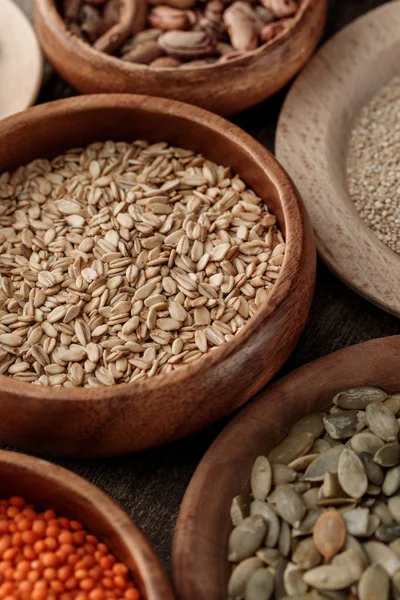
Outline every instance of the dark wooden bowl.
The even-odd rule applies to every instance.
[[[126,564],[139,588],[144,600],[174,600],[174,594],[164,571],[150,544],[142,533],[123,510],[116,505],[111,499],[88,481],[65,469],[43,460],[22,454],[0,450],[0,464],[1,498],[8,498],[15,495],[23,497],[40,509],[53,508],[59,515],[80,521],[84,527],[107,544],[117,558]]]
[[[256,456],[268,453],[284,436],[294,423],[306,414],[331,407],[331,398],[339,391],[350,387],[370,384],[379,386],[391,393],[400,391],[400,335],[371,341],[341,350],[301,367],[258,394],[250,404],[239,413],[213,443],[198,467],[185,494],[176,526],[173,547],[173,569],[178,595],[181,600],[225,600],[230,568],[227,558],[228,538],[231,530],[230,509],[232,498],[248,487],[250,472]]]
[[[315,276],[315,250],[312,231],[297,192],[290,180],[273,156],[248,135],[223,119],[198,108],[164,99],[124,95],[99,95],[73,98],[39,106],[0,122],[0,173],[26,163],[37,157],[54,156],[61,151],[99,140],[132,140],[137,138],[168,142],[199,151],[209,158],[230,166],[264,199],[277,217],[287,242],[284,264],[267,302],[234,339],[201,359],[170,374],[134,383],[98,388],[56,388],[37,386],[0,375],[0,439],[9,444],[36,452],[56,455],[103,456],[136,451],[174,440],[194,432],[221,418],[248,400],[276,373],[291,353],[303,328],[309,311]]]
[[[37,34],[44,51],[58,73],[73,87],[82,93],[122,92],[163,96],[195,104],[224,115],[234,114],[264,100],[287,84],[309,59],[321,37],[325,23],[328,0],[303,0],[292,26],[277,38],[242,57],[221,64],[189,69],[154,69],[141,65],[136,65],[97,51],[68,31],[57,9],[55,0],[35,0],[35,18]]]

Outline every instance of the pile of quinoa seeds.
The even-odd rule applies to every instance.
[[[191,151],[168,146],[165,142],[150,145],[140,140],[133,143],[94,143],[86,148],[72,149],[51,161],[39,159],[10,173],[0,174],[0,372],[22,381],[51,386],[102,386],[134,381],[169,372],[200,357],[232,339],[265,301],[280,272],[285,250],[283,237],[266,205],[237,175]]]
[[[391,80],[361,111],[356,121],[350,138],[347,165],[348,184],[350,195],[360,216],[375,233],[380,240],[396,252],[400,254],[400,75]]]
[[[228,587],[228,600],[400,600],[400,449],[399,440],[400,394],[390,395],[377,387],[360,387],[343,390],[334,396],[332,408],[327,413],[321,412],[306,415],[291,428],[286,437],[265,456],[256,457],[250,476],[250,490],[234,498],[231,507],[231,516],[234,528],[230,534],[228,556],[233,568]]]

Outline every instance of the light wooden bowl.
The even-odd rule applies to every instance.
[[[229,424],[212,445],[200,463],[185,494],[178,518],[173,543],[173,569],[179,600],[225,600],[230,568],[227,558],[228,537],[232,528],[230,518],[230,507],[233,497],[249,487],[249,475],[256,456],[268,453],[285,435],[288,430],[305,414],[330,408],[333,396],[340,390],[359,385],[377,385],[391,393],[400,391],[400,335],[371,341],[341,350],[301,367],[258,394]]]
[[[0,440],[34,452],[62,455],[110,455],[140,450],[188,435],[221,418],[248,400],[276,373],[291,353],[302,330],[309,311],[315,278],[315,250],[311,227],[303,211],[298,194],[284,171],[272,155],[241,130],[221,118],[194,107],[164,99],[124,95],[99,95],[73,98],[35,107],[0,123],[0,173],[43,156],[55,156],[58,152],[99,140],[124,140],[145,139],[168,142],[202,152],[207,157],[232,167],[265,200],[278,219],[287,243],[285,258],[281,273],[265,305],[234,339],[201,359],[170,374],[134,383],[98,388],[56,388],[37,386],[0,375]]]
[[[195,104],[224,115],[233,114],[260,102],[280,89],[301,69],[310,57],[322,35],[326,16],[327,0],[303,0],[292,27],[267,45],[262,46],[240,58],[219,65],[188,69],[151,69],[146,66],[132,64],[97,51],[68,31],[57,9],[55,0],[35,0],[36,29],[43,49],[56,70],[72,87],[83,93],[117,92],[147,94],[154,96],[163,96]]]
[[[276,155],[291,175],[305,202],[316,234],[317,248],[321,256],[335,274],[357,292],[388,312],[400,317],[400,279],[394,275],[400,268],[400,257],[380,241],[359,216],[349,195],[346,178],[346,164],[348,139],[352,124],[360,109],[378,92],[379,88],[400,72],[400,0],[386,4],[362,17],[340,32],[320,50],[294,84],[285,102],[279,121],[276,139]]]
[[[41,84],[43,69],[42,55],[33,28],[24,14],[12,0],[0,0],[0,120],[14,113],[24,110],[35,102]]]
[[[166,575],[150,544],[142,533],[123,510],[116,505],[111,499],[88,481],[65,469],[43,460],[26,455],[7,451],[0,451],[0,464],[1,498],[5,499],[15,495],[23,497],[40,509],[53,508],[59,515],[78,520],[88,530],[106,543],[117,558],[126,564],[139,588],[144,600],[174,600],[174,595]]]

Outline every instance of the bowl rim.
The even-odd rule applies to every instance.
[[[400,315],[399,283],[393,275],[399,268],[400,256],[383,242],[361,217],[355,207],[349,191],[346,170],[349,135],[362,106],[370,101],[394,76],[399,75],[400,38],[398,34],[400,22],[400,0],[392,0],[364,13],[330,38],[313,56],[293,84],[284,101],[276,129],[275,153],[280,162],[290,168],[290,172],[302,195],[313,225],[318,253],[331,271],[355,292],[380,308],[397,317]],[[317,80],[319,88],[318,100],[313,92]],[[336,138],[335,134],[343,129],[344,135]],[[304,153],[301,144],[305,138],[307,142]]]
[[[357,385],[375,385],[385,389],[385,385],[379,381],[379,377],[387,379],[386,390],[394,394],[400,387],[400,376],[397,376],[398,386],[393,373],[397,374],[400,355],[400,334],[374,339],[342,348],[298,367],[262,390],[234,416],[213,441],[197,466],[184,494],[176,522],[172,547],[172,571],[178,595],[181,600],[203,600],[210,597],[209,590],[202,587],[206,585],[205,568],[209,578],[211,565],[220,564],[221,559],[226,561],[225,538],[221,542],[216,533],[213,539],[209,530],[204,532],[204,520],[208,512],[212,513],[212,523],[216,524],[216,509],[221,508],[218,512],[218,522],[225,517],[229,519],[229,509],[225,511],[225,504],[234,498],[224,493],[213,502],[211,492],[219,487],[224,490],[227,480],[231,481],[235,478],[233,464],[237,465],[237,479],[243,483],[243,477],[250,479],[251,467],[257,455],[265,454],[285,437],[293,424],[304,415],[323,410],[332,405],[332,398],[338,391]],[[299,393],[304,401],[295,404],[294,399],[299,390],[312,385],[316,392],[311,402],[307,394]],[[212,597],[225,600],[226,588],[223,595]],[[373,370],[377,372],[377,376],[372,375]],[[290,422],[291,415],[295,419]]]
[[[231,65],[237,67],[244,66],[253,59],[265,53],[271,52],[287,42],[302,22],[306,14],[317,0],[300,0],[300,6],[295,16],[290,18],[291,24],[274,38],[253,50],[245,52],[242,56],[235,57],[224,63],[217,63],[195,67],[186,67],[182,69],[175,67],[152,68],[147,65],[143,65],[121,60],[120,58],[95,49],[88,43],[81,39],[67,28],[66,24],[57,8],[55,0],[35,0],[35,11],[40,12],[41,17],[53,34],[68,46],[72,54],[79,54],[89,62],[96,61],[102,61],[111,68],[118,68],[128,74],[133,74],[139,72],[149,74],[163,72],[181,75],[183,79],[188,75],[201,71],[202,75],[207,75],[216,71],[225,69]]]
[[[11,0],[0,0],[0,6],[3,2],[4,7],[8,10],[10,15],[13,14],[14,20],[23,23],[24,33],[30,37],[30,61],[31,65],[30,74],[30,93],[25,95],[23,106],[17,109],[19,111],[26,109],[34,103],[39,93],[42,82],[44,65],[43,57],[35,30],[31,22],[20,6]],[[17,113],[10,113],[0,118],[7,118]]]
[[[160,381],[180,383],[202,370],[207,362],[207,369],[224,360],[253,335],[264,320],[272,315],[290,294],[292,290],[297,284],[297,275],[302,262],[305,243],[305,210],[298,192],[289,176],[273,155],[257,141],[237,126],[219,116],[204,109],[185,103],[165,98],[126,94],[94,94],[59,100],[36,106],[0,121],[0,140],[8,130],[29,128],[31,121],[65,118],[66,113],[71,114],[100,109],[108,110],[123,109],[139,110],[151,114],[161,115],[166,119],[177,116],[198,124],[210,130],[211,134],[219,135],[245,150],[252,161],[268,175],[279,196],[281,209],[286,232],[285,239],[286,247],[284,260],[281,271],[266,301],[257,312],[233,338],[197,360],[169,373],[133,382],[93,388],[78,387],[72,388],[33,385],[29,382],[21,382],[9,376],[0,374],[0,389],[6,389],[25,400],[53,401],[56,394],[58,402],[91,401],[110,400],[125,392],[134,395],[135,391],[148,393],[159,388]]]
[[[139,527],[119,505],[105,493],[89,481],[70,470],[43,459],[22,453],[5,450],[0,450],[0,465],[5,464],[12,468],[17,468],[40,478],[50,484],[70,489],[74,495],[86,502],[90,502],[98,512],[101,512],[110,524],[118,537],[122,539],[133,559],[141,576],[142,584],[148,600],[175,600],[171,585],[160,561],[147,538]],[[111,521],[109,514],[113,517]],[[157,577],[153,577],[156,572]]]

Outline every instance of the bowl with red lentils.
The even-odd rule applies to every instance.
[[[0,600],[173,600],[174,596],[167,578],[148,541],[124,511],[102,492],[87,481],[63,468],[37,458],[13,452],[0,451],[0,478],[2,482],[0,504]]]

